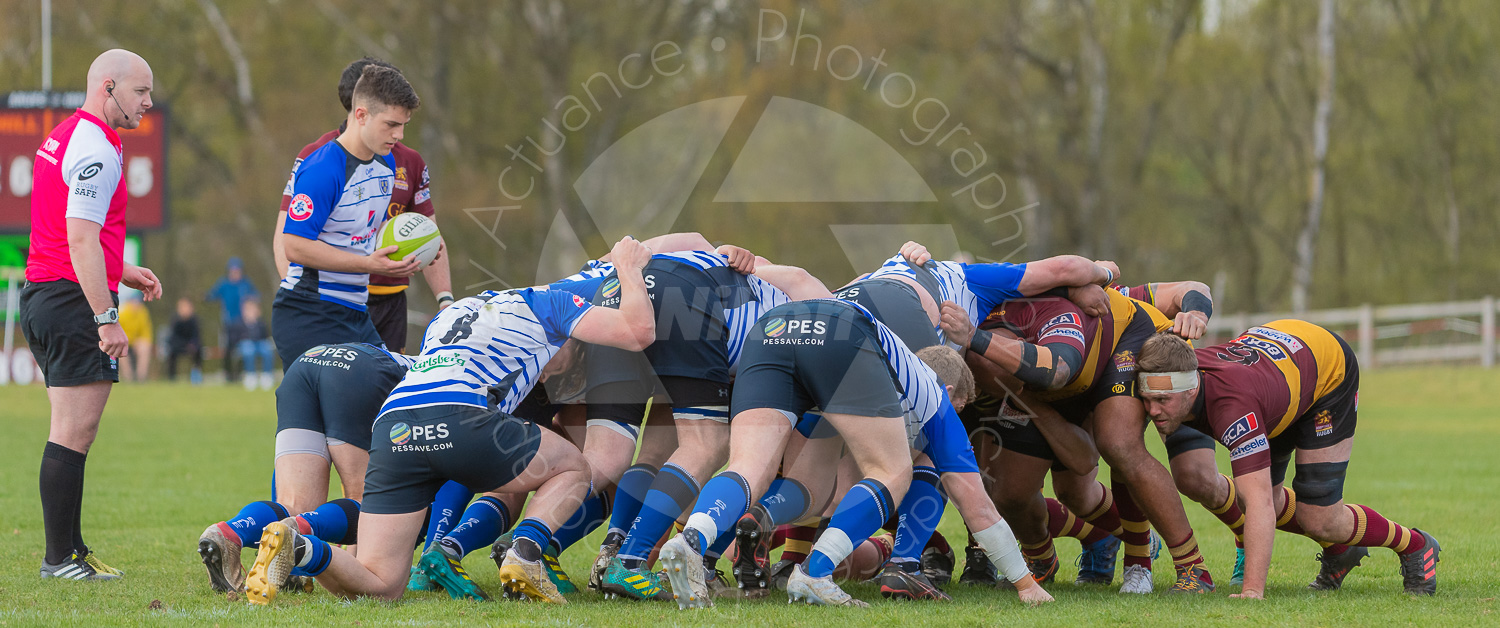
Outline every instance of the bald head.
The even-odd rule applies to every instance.
[[[149,64],[139,55],[123,49],[113,49],[104,52],[94,60],[88,71],[85,109],[98,116],[112,127],[131,129],[138,127],[145,112],[152,105],[150,96],[153,85],[153,75]]]

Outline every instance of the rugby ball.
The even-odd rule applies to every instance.
[[[400,213],[384,224],[378,238],[377,249],[397,245],[397,251],[389,255],[390,259],[403,261],[415,258],[424,267],[435,259],[438,253],[442,239],[435,222],[419,213]]]

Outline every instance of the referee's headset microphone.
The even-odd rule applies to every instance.
[[[130,120],[130,115],[123,110],[123,108],[118,101],[113,95],[114,84],[112,83],[106,86],[106,92],[115,103],[127,122]]]

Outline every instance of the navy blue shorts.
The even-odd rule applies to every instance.
[[[542,437],[539,425],[498,411],[464,405],[440,405],[390,411],[374,423],[362,511],[377,514],[402,514],[422,511],[428,507],[443,484],[451,480],[479,493],[490,492],[510,482],[524,472],[539,449]]]
[[[897,381],[886,360],[875,324],[852,305],[834,300],[792,302],[771,309],[752,327],[742,355],[732,397],[731,418],[747,410],[765,408],[780,410],[794,425],[805,412],[816,407],[826,412],[871,417],[903,417]]]
[[[834,293],[834,297],[856,303],[866,308],[878,320],[889,328],[914,353],[924,348],[939,344],[941,340],[916,291],[908,284],[894,279],[878,278],[855,282]]]
[[[383,351],[366,344],[342,344],[338,345],[320,345],[305,352],[289,368],[277,390],[277,433],[289,429],[305,429],[368,450],[371,442],[371,426],[390,391],[400,382],[407,370]]]
[[[379,346],[384,345],[367,312],[358,310],[301,293],[280,289],[274,298],[271,323],[273,339],[285,372],[303,353],[318,345],[349,343],[363,343]]]

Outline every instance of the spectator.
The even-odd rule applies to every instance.
[[[209,291],[205,300],[221,302],[221,344],[224,349],[224,364],[226,383],[235,381],[238,377],[235,355],[243,336],[241,308],[243,302],[258,299],[259,293],[244,275],[242,261],[237,257],[231,257],[227,263],[225,276],[220,278]]]
[[[239,350],[244,363],[243,379],[246,390],[252,390],[257,386],[269,390],[273,388],[274,382],[272,373],[273,357],[269,331],[265,323],[260,317],[259,303],[254,300],[245,300],[242,306],[242,337],[240,341]]]
[[[122,301],[119,310],[120,324],[129,341],[131,352],[121,360],[121,375],[128,381],[146,381],[149,377],[149,368],[153,350],[153,324],[148,310],[142,300],[142,293],[134,290],[121,290]]]
[[[192,301],[185,297],[179,299],[176,306],[176,312],[172,320],[168,340],[167,375],[169,380],[175,380],[177,361],[180,356],[186,355],[192,358],[192,367],[189,380],[194,386],[202,383],[202,362],[203,356],[200,327]]]

